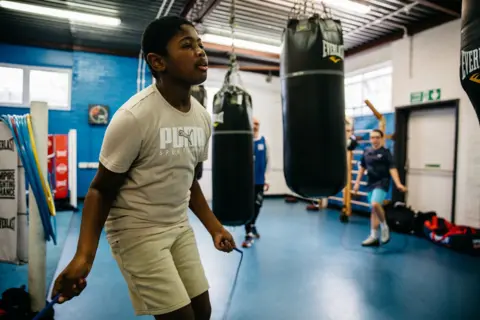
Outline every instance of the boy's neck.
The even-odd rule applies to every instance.
[[[159,91],[167,102],[172,106],[180,111],[184,112],[188,112],[190,109],[191,86],[180,82],[171,80],[166,77],[162,79],[157,79],[156,84]]]

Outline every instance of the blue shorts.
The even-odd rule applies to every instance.
[[[375,189],[369,192],[368,195],[368,201],[371,205],[374,202],[378,203],[381,205],[383,205],[384,200],[386,199],[387,193],[386,191],[380,188],[375,188]]]

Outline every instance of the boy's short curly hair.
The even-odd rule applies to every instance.
[[[182,25],[188,25],[193,26],[193,23],[184,18],[179,16],[166,16],[154,20],[147,26],[143,34],[141,44],[143,56],[153,75],[155,76],[154,72],[148,62],[146,58],[149,53],[155,53],[164,56],[168,55],[167,48],[168,42],[180,31]]]

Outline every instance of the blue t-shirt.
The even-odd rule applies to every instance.
[[[377,188],[380,188],[388,192],[390,185],[390,169],[395,168],[394,161],[392,155],[389,150],[383,147],[376,149],[372,147],[367,147],[364,151],[360,162],[361,166],[367,170],[367,188],[369,192]]]
[[[256,185],[260,185],[265,184],[265,176],[267,165],[268,160],[267,153],[267,147],[266,142],[263,136],[258,139],[254,140],[254,161],[255,183]]]

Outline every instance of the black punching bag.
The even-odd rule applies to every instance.
[[[460,74],[462,86],[469,98],[475,110],[479,122],[480,124],[480,0],[463,0],[462,5],[462,14],[461,21],[462,25],[461,36],[461,61]]]
[[[229,83],[230,71],[226,75],[225,84],[218,93],[214,96],[213,111],[212,170],[213,212],[222,224],[228,226],[239,226],[244,225],[253,218],[254,210],[254,177],[253,152],[252,105],[251,96],[240,88]]]
[[[206,100],[207,96],[206,91],[203,85],[198,85],[200,86],[193,86],[192,89],[191,93],[194,98],[205,108],[206,108]],[[196,180],[200,180],[203,175],[203,162],[200,162],[197,167],[196,169],[195,176]]]
[[[284,32],[281,59],[281,68],[284,144],[284,174],[288,187],[297,194],[307,197],[324,197],[336,194],[342,190],[346,183],[346,148],[344,82],[344,51],[342,29],[340,21],[331,19],[322,19],[317,14],[310,18],[302,19],[290,19]]]

